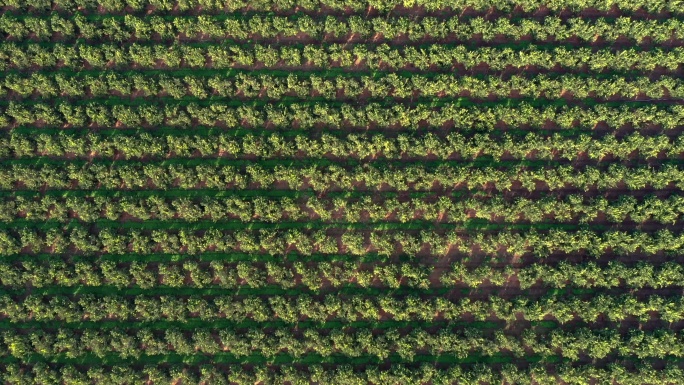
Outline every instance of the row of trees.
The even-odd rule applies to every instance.
[[[293,136],[267,131],[256,135],[249,133],[243,136],[237,136],[229,132],[208,135],[168,134],[155,135],[149,131],[140,133],[118,132],[114,135],[92,132],[75,134],[66,130],[53,134],[42,133],[20,134],[12,132],[0,138],[0,156],[6,158],[36,158],[45,156],[62,157],[66,155],[83,158],[111,158],[115,156],[126,159],[144,158],[157,158],[220,157],[232,159],[256,156],[261,159],[294,157],[303,158],[332,158],[372,160],[380,159],[397,160],[422,159],[426,157],[436,157],[443,160],[453,159],[472,160],[482,157],[491,157],[500,162],[504,155],[521,160],[576,160],[580,154],[599,161],[608,156],[621,160],[652,158],[662,156],[669,158],[678,158],[684,151],[684,136],[672,138],[666,135],[647,135],[637,132],[619,138],[613,134],[596,137],[586,134],[568,137],[555,132],[551,136],[529,131],[525,136],[478,133],[472,136],[466,136],[453,131],[442,137],[430,132],[420,135],[401,133],[396,137],[367,133],[335,134],[322,133],[320,137],[300,135]]]
[[[568,96],[582,99],[591,97],[606,99],[617,96],[632,99],[650,98],[655,99],[684,97],[684,87],[681,79],[665,76],[652,80],[645,76],[632,79],[616,76],[601,79],[568,74],[557,76],[539,75],[532,78],[516,75],[506,79],[496,76],[475,77],[440,74],[429,76],[417,74],[407,77],[391,73],[378,77],[365,76],[353,77],[324,77],[312,74],[282,76],[238,74],[232,77],[210,75],[206,76],[177,76],[172,72],[168,74],[126,74],[114,72],[104,74],[70,76],[62,73],[50,74],[34,72],[22,75],[11,73],[4,78],[0,94],[5,95],[10,94],[13,99],[39,96],[43,98],[70,97],[81,99],[115,96],[156,98],[169,96],[175,99],[202,100],[215,97],[278,100],[285,97],[295,97],[304,99],[323,98],[330,100],[355,99],[365,95],[375,98],[393,98],[404,99],[418,97],[440,98],[444,97],[503,98],[520,97],[553,99]]]
[[[204,288],[213,287],[228,288],[277,286],[283,288],[306,287],[313,291],[323,288],[348,286],[397,288],[402,286],[425,289],[440,286],[430,284],[429,277],[435,272],[433,267],[410,263],[378,264],[368,267],[353,262],[335,263],[326,262],[310,263],[256,263],[252,262],[224,263],[217,261],[199,264],[193,260],[181,263],[154,263],[136,262],[121,264],[108,261],[66,263],[60,260],[51,260],[47,263],[25,261],[18,263],[0,262],[0,282],[3,286],[13,288],[63,286],[103,286],[152,288],[161,287],[191,287]],[[675,287],[681,286],[684,279],[684,267],[671,261],[658,266],[647,263],[640,263],[632,267],[612,261],[606,266],[601,266],[593,262],[574,264],[563,262],[557,265],[538,264],[517,268],[495,268],[487,264],[470,267],[464,262],[454,263],[451,271],[442,274],[439,278],[442,286],[450,287],[463,285],[474,288],[483,285],[501,286],[510,283],[511,278],[515,276],[521,289],[527,289],[536,284],[556,288],[572,287],[591,288],[614,288],[619,287],[633,289]]]
[[[201,234],[192,230],[156,230],[148,231],[103,229],[91,232],[81,227],[72,226],[69,230],[52,229],[41,232],[25,229],[17,231],[0,231],[0,255],[15,255],[28,250],[35,253],[45,252],[91,254],[95,253],[122,254],[128,253],[147,254],[153,252],[195,254],[211,251],[222,252],[264,253],[270,255],[285,255],[296,251],[305,256],[313,253],[334,254],[343,253],[360,256],[374,251],[383,256],[395,254],[397,249],[410,256],[415,256],[427,243],[433,256],[444,256],[452,249],[462,253],[471,254],[476,246],[485,254],[494,255],[505,252],[516,257],[530,253],[539,258],[543,258],[553,253],[585,253],[598,258],[608,250],[621,256],[638,252],[648,254],[680,252],[684,246],[684,234],[661,229],[657,233],[612,231],[599,233],[586,230],[570,231],[552,229],[543,233],[537,231],[484,233],[469,234],[453,231],[444,234],[425,230],[419,232],[372,230],[345,230],[341,236],[327,234],[323,229],[305,233],[299,230],[239,230],[231,231],[214,229],[206,230]]]
[[[654,48],[650,50],[632,48],[616,50],[612,48],[594,49],[589,47],[577,48],[556,47],[551,49],[542,49],[533,45],[523,49],[480,47],[472,50],[464,46],[449,46],[434,44],[418,47],[412,46],[392,47],[384,43],[379,45],[353,44],[321,44],[301,46],[285,45],[277,47],[259,44],[222,46],[207,44],[164,45],[135,44],[129,45],[113,44],[89,45],[85,43],[67,44],[58,43],[46,45],[39,43],[18,44],[3,41],[0,45],[0,70],[20,69],[62,69],[79,70],[87,66],[95,69],[126,68],[147,69],[160,67],[171,68],[201,68],[210,67],[215,69],[250,68],[259,65],[269,68],[307,66],[321,69],[354,67],[375,70],[417,69],[422,70],[452,69],[456,66],[461,66],[468,70],[484,66],[490,71],[499,71],[512,68],[528,70],[532,67],[546,71],[559,69],[588,72],[621,71],[653,71],[659,68],[674,72],[681,66],[684,47],[669,49]]]
[[[554,168],[533,168],[515,165],[504,169],[498,169],[490,166],[478,168],[444,164],[435,167],[413,164],[407,165],[403,168],[391,165],[367,165],[344,168],[338,165],[317,166],[309,165],[263,167],[256,163],[245,167],[205,165],[193,166],[175,164],[167,165],[151,162],[147,164],[133,163],[114,164],[88,163],[77,164],[51,160],[51,165],[33,166],[18,164],[0,166],[0,190],[29,189],[85,189],[126,190],[179,188],[187,190],[200,188],[221,189],[272,188],[276,182],[280,182],[279,188],[296,189],[307,188],[320,192],[337,189],[363,191],[429,191],[439,188],[456,188],[466,190],[495,189],[502,191],[521,189],[531,191],[576,188],[588,191],[594,189],[626,189],[630,190],[676,188],[684,188],[684,169],[668,164],[658,168],[640,166],[628,167],[612,163],[606,168],[589,166],[579,169],[569,165],[558,165]]]
[[[489,384],[522,385],[554,385],[560,382],[570,385],[584,385],[589,381],[622,385],[675,385],[684,377],[684,371],[673,363],[657,369],[647,364],[639,364],[635,370],[617,363],[599,369],[596,365],[574,366],[567,364],[555,364],[551,370],[545,363],[534,363],[522,370],[513,364],[504,364],[493,370],[491,366],[482,365],[466,368],[457,365],[444,369],[439,369],[432,363],[425,363],[419,366],[393,365],[389,368],[365,364],[363,369],[354,370],[351,366],[343,365],[332,368],[316,364],[307,364],[305,368],[290,366],[257,366],[244,367],[240,365],[194,365],[179,366],[175,365],[146,365],[141,369],[128,365],[106,366],[88,365],[87,369],[68,364],[62,365],[49,365],[45,363],[36,363],[29,366],[20,366],[16,364],[7,364],[0,368],[0,376],[8,385],[41,385],[58,381],[64,385],[103,384],[117,385],[140,384],[163,385],[177,383],[185,385],[272,384],[306,384],[314,382],[323,385],[431,384],[438,385],[462,384],[466,385]]]
[[[659,266],[644,262],[631,266],[613,261],[609,262],[607,266],[601,266],[593,262],[573,264],[564,261],[555,266],[546,264],[533,264],[525,267],[515,268],[508,266],[502,269],[483,264],[476,267],[468,267],[466,263],[459,262],[452,265],[452,271],[443,274],[440,278],[442,284],[447,286],[462,284],[472,287],[487,284],[500,286],[508,283],[512,276],[518,278],[520,289],[527,289],[536,284],[557,288],[571,287],[592,288],[613,288],[617,287],[638,288],[661,288],[671,286],[679,286],[684,279],[684,268],[679,264],[672,262],[667,262]]]
[[[359,328],[354,331],[309,329],[294,332],[288,328],[266,332],[260,328],[236,332],[231,330],[197,329],[187,333],[171,327],[163,331],[147,328],[130,330],[118,329],[86,329],[78,331],[63,328],[53,332],[39,331],[22,332],[11,330],[3,331],[0,349],[3,355],[24,359],[36,356],[78,358],[86,354],[93,354],[100,358],[118,356],[124,359],[140,359],[142,355],[149,356],[173,354],[186,355],[229,355],[237,358],[256,355],[269,358],[285,354],[297,358],[311,354],[321,357],[372,357],[382,361],[393,355],[398,355],[401,360],[410,362],[419,355],[448,356],[463,359],[473,355],[487,357],[509,354],[520,358],[531,352],[541,356],[560,356],[574,361],[585,355],[593,359],[603,359],[612,354],[623,356],[635,356],[641,359],[649,358],[684,357],[683,335],[667,330],[657,330],[652,332],[636,331],[626,337],[613,330],[598,330],[580,329],[570,332],[555,330],[547,335],[540,335],[529,328],[519,337],[508,335],[498,329],[491,337],[474,328],[456,331],[445,329],[428,332],[422,329],[413,329],[407,332],[392,328],[374,332],[370,329]]]
[[[48,103],[39,102],[27,104],[12,101],[5,107],[0,109],[0,127],[24,125],[114,127],[138,128],[142,125],[186,128],[198,125],[211,126],[256,128],[271,127],[293,130],[319,127],[340,128],[348,127],[369,128],[389,128],[393,130],[404,128],[416,130],[422,127],[437,128],[448,126],[458,129],[485,131],[506,128],[537,129],[541,128],[572,129],[577,128],[594,129],[604,124],[612,128],[634,127],[638,129],[654,126],[669,130],[681,127],[684,123],[684,105],[651,105],[644,107],[632,107],[625,105],[614,107],[603,104],[585,107],[564,105],[536,107],[533,103],[521,102],[515,107],[498,104],[491,106],[480,106],[476,104],[464,107],[454,103],[438,103],[443,105],[435,108],[423,102],[413,106],[388,101],[361,105],[346,103],[335,105],[320,103],[272,103],[234,106],[233,101],[223,102],[199,103],[170,102],[162,106],[154,104],[131,105],[127,102],[74,104],[68,102]]]
[[[375,322],[385,319],[401,321],[434,321],[439,319],[451,321],[473,320],[481,321],[497,319],[512,322],[517,320],[540,321],[556,320],[561,323],[577,320],[594,323],[602,316],[614,323],[635,317],[641,322],[657,319],[670,323],[681,321],[684,317],[684,301],[680,296],[668,297],[652,296],[644,298],[630,295],[595,295],[587,298],[551,296],[533,301],[528,297],[515,297],[508,300],[493,296],[483,300],[462,299],[452,300],[443,297],[393,296],[386,293],[370,296],[329,294],[317,299],[303,292],[291,297],[275,295],[265,297],[213,296],[143,296],[125,297],[113,295],[99,296],[84,294],[74,297],[59,295],[46,296],[33,294],[26,296],[22,293],[17,299],[7,295],[0,296],[0,312],[7,321],[14,323],[33,321],[92,322],[107,320],[151,322],[156,321],[185,321],[190,320],[215,321],[219,319],[261,327],[260,322],[277,321],[293,324],[306,320],[321,322],[336,320],[344,322],[368,321]]]
[[[178,220],[193,222],[204,220],[220,221],[239,220],[243,222],[320,221],[333,223],[394,222],[408,223],[414,220],[424,220],[445,223],[466,223],[472,218],[511,223],[529,222],[534,223],[562,223],[576,220],[582,223],[594,223],[600,216],[613,223],[654,221],[663,224],[676,224],[684,213],[684,197],[676,195],[663,199],[651,196],[639,200],[631,196],[623,196],[617,200],[610,201],[602,197],[586,200],[581,195],[570,195],[566,198],[546,197],[538,199],[518,198],[510,202],[498,197],[482,199],[478,198],[451,198],[443,196],[434,202],[419,198],[402,201],[395,198],[373,199],[366,197],[355,199],[309,197],[305,199],[279,198],[242,198],[238,197],[166,198],[160,195],[147,198],[81,197],[55,197],[47,195],[31,197],[0,198],[0,221],[8,223],[21,218],[40,221],[53,220],[65,222],[75,218],[83,222],[95,222],[101,219],[116,220],[132,217],[143,221],[152,219],[165,221]]]
[[[524,19],[514,22],[504,17],[491,21],[478,17],[461,20],[457,17],[445,19],[426,17],[417,20],[405,17],[383,17],[367,18],[355,15],[343,18],[329,16],[318,20],[306,15],[291,17],[258,14],[242,18],[216,18],[206,14],[196,17],[179,16],[168,18],[157,16],[140,17],[133,15],[88,18],[79,13],[67,18],[54,14],[49,17],[15,17],[5,14],[0,17],[0,33],[15,40],[28,40],[49,41],[56,38],[60,40],[85,39],[103,39],[121,42],[131,40],[144,41],[157,37],[161,39],[200,38],[245,40],[250,39],[297,38],[305,36],[311,39],[333,38],[337,40],[348,39],[352,34],[365,39],[373,37],[376,42],[378,34],[388,41],[404,35],[413,41],[438,40],[450,37],[463,41],[468,41],[477,35],[485,41],[492,41],[499,36],[515,41],[527,36],[535,40],[545,41],[550,37],[560,42],[575,37],[585,42],[593,42],[599,39],[613,43],[620,38],[639,43],[646,38],[655,43],[662,43],[675,39],[684,40],[683,25],[680,20],[672,18],[663,20],[638,20],[627,17],[612,19],[601,18],[590,20],[579,17],[572,17],[564,20],[559,17],[550,16],[540,21],[533,19]]]
[[[323,9],[328,12],[352,11],[365,14],[374,11],[386,12],[399,8],[423,9],[429,11],[450,11],[454,13],[460,13],[466,10],[484,12],[492,10],[507,13],[518,9],[530,13],[542,8],[554,12],[567,11],[580,12],[589,8],[609,13],[616,9],[626,13],[642,10],[653,13],[666,12],[676,14],[684,14],[678,2],[655,2],[648,0],[573,0],[554,3],[541,0],[492,1],[482,0],[442,0],[438,1],[418,0],[292,0],[285,2],[273,0],[235,0],[227,1],[191,0],[176,1],[172,0],[119,1],[103,0],[94,1],[76,0],[42,0],[38,1],[16,0],[3,0],[0,5],[15,10],[31,10],[35,12],[48,12],[54,9],[73,12],[85,10],[89,12],[114,12],[150,10],[157,13],[166,13],[170,11],[179,11],[183,12],[200,9],[205,12],[271,11],[288,12],[295,10],[310,12],[317,12]]]
[[[313,291],[326,287],[337,287],[355,285],[362,287],[377,286],[395,288],[403,286],[427,289],[430,284],[428,277],[431,269],[424,266],[406,263],[384,265],[376,264],[370,267],[365,267],[353,262],[337,263],[323,262],[312,264],[297,262],[292,264],[268,263],[264,264],[243,262],[232,264],[216,261],[200,265],[192,260],[181,264],[165,263],[150,264],[142,262],[134,262],[125,266],[119,266],[111,261],[65,263],[61,261],[51,261],[49,265],[24,260],[20,267],[7,263],[0,263],[0,284],[9,287],[24,287],[28,284],[35,287],[40,287],[56,285],[63,286],[95,286],[108,285],[120,288],[127,287],[151,288],[158,287],[214,287],[229,288],[278,286],[284,288],[304,286]]]

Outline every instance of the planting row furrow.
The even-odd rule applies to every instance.
[[[12,159],[31,160],[65,158],[78,158],[91,160],[166,159],[170,162],[178,162],[185,158],[219,158],[227,160],[233,159],[296,159],[301,163],[325,164],[324,159],[335,159],[335,164],[354,163],[359,160],[377,163],[395,160],[405,161],[407,165],[416,160],[423,162],[438,159],[444,162],[482,160],[492,157],[496,162],[517,160],[576,161],[582,157],[590,162],[600,161],[604,163],[611,158],[624,161],[658,158],[664,164],[663,157],[673,161],[684,158],[684,136],[671,137],[663,134],[649,135],[637,132],[619,137],[612,133],[596,138],[585,134],[567,137],[558,133],[548,136],[533,131],[524,136],[505,135],[495,136],[490,133],[481,133],[468,137],[453,131],[442,137],[435,134],[398,133],[396,137],[378,134],[332,134],[288,136],[273,132],[256,135],[250,133],[237,137],[228,133],[217,133],[205,135],[161,135],[148,131],[133,133],[123,131],[116,135],[105,135],[95,132],[79,135],[69,131],[61,131],[56,134],[19,134],[12,132],[0,136],[0,164],[22,164]]]
[[[367,196],[350,199],[342,197],[322,198],[311,196],[303,198],[291,197],[207,197],[168,197],[160,194],[147,197],[126,196],[118,197],[97,196],[93,197],[74,196],[62,197],[36,195],[32,196],[0,197],[0,221],[10,224],[18,220],[69,222],[74,219],[89,223],[109,220],[193,222],[210,220],[214,222],[229,221],[276,223],[298,221],[326,222],[343,224],[368,222],[405,223],[415,221],[432,221],[440,223],[469,224],[476,220],[500,223],[569,223],[594,224],[627,222],[636,224],[653,222],[673,225],[684,219],[684,197],[677,195],[662,199],[652,195],[640,200],[632,196],[624,196],[617,200],[608,200],[603,197],[588,199],[576,194],[561,198],[553,196],[536,199],[516,198],[509,201],[499,197],[441,197],[401,199],[394,197],[373,198]]]
[[[90,230],[76,225],[66,229],[53,228],[45,231],[38,231],[27,228],[0,232],[0,255],[11,256],[30,251],[36,253],[50,252],[56,254],[66,253],[91,255],[96,253],[113,254],[135,253],[142,255],[157,252],[194,255],[209,252],[231,253],[236,252],[273,255],[286,255],[295,251],[305,255],[315,253],[332,254],[345,253],[358,256],[362,256],[371,251],[386,256],[401,254],[412,256],[422,253],[434,256],[446,256],[452,253],[475,255],[483,253],[490,255],[505,254],[513,256],[533,255],[538,258],[544,258],[555,253],[583,253],[597,258],[609,251],[617,256],[638,253],[646,255],[681,253],[684,248],[684,234],[664,229],[656,232],[632,231],[614,231],[594,232],[586,230],[570,231],[559,230],[550,225],[548,230],[543,232],[533,229],[523,232],[506,231],[469,233],[456,231],[338,230],[333,232],[322,230],[302,231],[298,229],[282,230],[267,229],[230,231],[213,228],[200,231],[188,229],[181,226],[180,230],[150,230],[105,228],[97,230]]]
[[[0,376],[8,385],[43,385],[46,379],[60,378],[65,385],[75,385],[85,383],[108,384],[136,384],[165,385],[171,383],[181,383],[185,385],[222,384],[298,384],[317,383],[323,385],[381,385],[389,383],[450,385],[455,383],[478,384],[553,385],[560,382],[572,385],[582,385],[590,381],[621,385],[676,385],[684,376],[684,371],[675,364],[670,363],[663,367],[642,363],[635,370],[633,362],[627,361],[600,368],[595,365],[572,365],[555,362],[534,363],[522,369],[514,364],[504,363],[496,367],[489,366],[451,365],[447,368],[437,368],[427,362],[418,366],[397,364],[388,369],[383,365],[366,364],[356,370],[351,364],[333,368],[317,364],[307,364],[302,367],[269,365],[256,367],[237,365],[208,364],[199,366],[180,363],[164,366],[120,364],[107,366],[91,365],[86,369],[77,364],[49,365],[41,362],[30,365],[19,365],[15,363],[0,365]]]
[[[448,368],[437,368],[427,363],[420,365],[394,365],[388,369],[383,365],[367,364],[357,370],[351,365],[329,368],[319,364],[308,364],[303,368],[286,365],[280,366],[268,365],[255,368],[250,366],[213,364],[196,366],[181,363],[160,367],[124,364],[106,366],[92,365],[87,369],[73,364],[49,365],[42,363],[27,365],[8,364],[0,366],[0,375],[9,385],[43,385],[45,378],[61,378],[66,385],[94,382],[98,384],[143,383],[154,385],[163,385],[171,383],[181,383],[189,385],[218,384],[304,384],[314,382],[323,385],[378,385],[392,383],[449,385],[454,383],[473,384],[487,384],[552,385],[560,382],[572,385],[582,385],[592,381],[621,385],[667,385],[678,384],[684,373],[676,364],[669,364],[664,367],[643,363],[635,369],[632,362],[626,361],[602,368],[591,365],[574,366],[556,362],[533,363],[521,370],[515,364],[505,363],[494,368],[490,366],[452,365]]]
[[[54,126],[72,125],[80,127],[125,128],[155,127],[161,125],[180,128],[189,128],[198,125],[213,126],[226,130],[238,128],[259,128],[267,126],[272,128],[305,131],[323,127],[335,130],[357,127],[378,129],[385,128],[390,131],[415,130],[419,128],[486,131],[524,128],[528,130],[553,129],[562,131],[580,128],[607,129],[635,128],[642,129],[659,127],[667,131],[684,127],[684,105],[637,102],[632,106],[627,103],[612,103],[589,106],[571,106],[560,100],[554,106],[515,100],[512,107],[501,102],[477,103],[463,101],[468,106],[461,106],[457,103],[443,103],[410,105],[391,103],[372,103],[366,104],[338,102],[326,103],[270,103],[260,102],[255,105],[245,104],[239,101],[219,101],[205,100],[200,103],[177,101],[160,105],[153,101],[135,100],[109,100],[102,103],[84,101],[80,103],[61,102],[55,103],[32,102],[26,105],[12,101],[4,108],[0,108],[0,128],[12,128],[17,126],[34,125],[39,133],[41,125]]]
[[[335,164],[297,166],[294,161],[284,164],[260,165],[256,162],[245,167],[207,164],[192,165],[130,162],[123,164],[82,163],[73,164],[57,161],[46,161],[39,165],[0,165],[0,190],[89,189],[131,190],[180,188],[189,190],[202,188],[217,189],[279,188],[297,190],[303,188],[309,188],[318,193],[336,189],[364,191],[424,191],[453,189],[550,191],[574,188],[583,190],[620,188],[628,190],[676,188],[680,190],[684,187],[684,169],[674,165],[664,165],[660,167],[628,167],[614,163],[606,167],[587,166],[579,169],[569,165],[557,165],[553,167],[525,167],[515,163],[494,168],[489,165],[479,168],[456,164],[429,165],[411,164],[405,167],[386,165],[381,168],[366,164],[347,168]]]
[[[351,262],[250,262],[229,263],[216,260],[205,264],[190,260],[180,263],[148,263],[143,260],[126,263],[116,263],[110,260],[100,261],[73,261],[56,257],[43,261],[33,260],[29,257],[20,262],[0,262],[0,284],[8,289],[43,288],[49,291],[51,287],[103,287],[152,289],[157,288],[194,288],[203,289],[277,288],[288,289],[304,286],[313,292],[330,288],[381,287],[396,289],[402,286],[423,289],[442,287],[472,288],[496,286],[526,290],[537,285],[552,288],[610,289],[615,288],[631,289],[681,287],[684,280],[684,267],[674,262],[666,262],[658,266],[645,262],[630,266],[612,261],[604,266],[591,262],[572,264],[564,261],[555,266],[547,264],[535,264],[519,267],[498,268],[485,263],[473,267],[471,262],[454,262],[449,270],[431,265],[425,261],[382,264],[367,264],[359,261]],[[437,282],[430,282],[432,276]]]
[[[448,74],[402,76],[392,73],[379,77],[362,74],[358,77],[323,77],[316,74],[292,73],[288,76],[250,75],[239,73],[230,79],[223,75],[205,76],[195,76],[187,74],[180,76],[112,73],[93,75],[74,75],[35,73],[23,75],[10,73],[5,76],[0,93],[11,99],[49,99],[69,97],[84,100],[100,101],[108,97],[114,100],[128,97],[164,100],[168,98],[197,101],[207,99],[269,100],[274,101],[295,98],[305,100],[349,100],[361,98],[378,99],[413,100],[431,98],[446,100],[450,98],[497,99],[517,98],[581,100],[589,98],[614,101],[616,97],[631,100],[655,100],[662,101],[684,99],[684,87],[680,78],[665,76],[653,80],[645,76],[632,79],[613,75],[600,79],[568,74],[557,76],[540,75],[533,78],[515,75],[506,80],[496,76],[459,76]]]
[[[0,314],[10,322],[51,321],[59,320],[70,323],[86,321],[182,321],[196,319],[208,321],[224,319],[240,322],[247,320],[262,322],[281,320],[295,325],[301,320],[324,322],[337,320],[345,322],[395,320],[402,321],[469,320],[488,321],[501,320],[511,322],[518,320],[537,321],[556,320],[562,324],[579,320],[595,323],[600,319],[616,322],[636,319],[645,322],[658,319],[668,323],[684,320],[684,300],[679,296],[664,297],[658,296],[637,297],[630,295],[591,295],[584,299],[577,296],[551,296],[535,300],[522,296],[505,299],[493,296],[482,300],[466,298],[452,300],[439,296],[422,297],[415,295],[394,296],[387,292],[376,295],[325,294],[316,298],[303,293],[295,296],[270,295],[266,296],[204,295],[180,296],[176,295],[130,296],[85,294],[76,296],[60,295],[23,295],[16,297],[0,295]]]
[[[483,42],[498,42],[502,37],[509,42],[516,42],[526,37],[539,42],[546,42],[550,37],[560,42],[575,38],[584,43],[594,43],[598,41],[612,43],[619,42],[657,44],[670,43],[684,39],[683,22],[677,19],[651,20],[639,20],[628,17],[588,19],[577,17],[565,18],[549,16],[540,21],[535,19],[510,20],[504,17],[491,21],[479,16],[467,19],[426,17],[417,19],[406,17],[382,17],[368,18],[355,15],[343,18],[331,16],[315,18],[300,14],[293,17],[256,14],[240,17],[202,15],[198,17],[191,16],[157,17],[126,15],[112,15],[88,17],[79,14],[64,16],[53,14],[49,19],[38,16],[25,15],[18,17],[7,15],[0,16],[0,32],[6,39],[26,41],[72,41],[78,39],[125,42],[130,41],[207,40],[254,41],[292,39],[296,42],[306,41],[312,43],[324,41],[347,42],[350,38],[389,42],[400,37],[413,42],[438,41],[452,41],[469,42],[478,37]]]
[[[91,13],[121,13],[129,11],[138,12],[160,13],[200,11],[206,13],[243,12],[274,12],[291,13],[296,11],[317,12],[321,11],[346,13],[353,12],[366,14],[378,12],[385,13],[402,10],[427,11],[450,11],[454,13],[469,11],[487,12],[496,11],[506,13],[518,10],[531,13],[543,9],[557,13],[565,11],[581,12],[585,10],[596,10],[604,12],[612,12],[616,9],[623,12],[648,12],[653,14],[680,15],[684,14],[679,1],[655,2],[648,0],[567,0],[561,2],[551,2],[536,0],[517,0],[506,2],[499,1],[494,3],[484,0],[434,1],[420,0],[379,0],[373,1],[361,0],[298,0],[285,3],[274,0],[262,0],[258,1],[242,0],[220,1],[191,0],[183,1],[165,0],[125,1],[115,2],[103,1],[83,2],[71,0],[63,0],[32,2],[24,0],[3,1],[0,5],[8,10],[27,11],[34,13],[47,13],[55,9],[70,12],[85,10]]]
[[[578,70],[600,73],[606,71],[634,71],[650,72],[660,69],[671,72],[677,72],[683,62],[684,48],[676,47],[671,49],[655,48],[647,50],[633,48],[615,49],[572,48],[552,46],[547,49],[533,45],[520,50],[506,48],[478,47],[473,49],[460,45],[450,45],[428,44],[420,46],[391,47],[387,45],[345,44],[296,45],[268,46],[258,44],[225,46],[208,43],[192,44],[149,45],[136,43],[129,45],[111,44],[89,45],[85,43],[70,44],[52,43],[28,43],[22,44],[3,42],[0,46],[0,70],[15,69],[27,70],[65,68],[74,69],[91,68],[103,70],[110,68],[202,68],[227,69],[260,66],[276,69],[293,69],[305,67],[309,69],[345,68],[350,70],[411,69],[422,71],[440,68],[445,69],[463,68],[468,71],[478,67],[488,71],[501,71],[509,69],[535,67],[548,70]]]
[[[149,356],[176,355],[191,357],[199,354],[217,357],[226,356],[240,358],[259,356],[269,359],[284,354],[300,359],[310,355],[321,357],[373,357],[381,362],[396,354],[400,361],[409,362],[420,356],[447,356],[463,360],[473,356],[478,357],[512,356],[520,359],[526,356],[563,357],[568,362],[579,361],[581,357],[600,360],[612,355],[627,357],[635,356],[639,359],[666,357],[684,358],[684,335],[666,330],[650,332],[638,331],[624,337],[612,329],[596,330],[581,329],[571,332],[554,330],[548,335],[541,335],[529,329],[520,337],[509,335],[500,329],[490,336],[475,328],[456,331],[441,329],[431,332],[416,328],[408,332],[397,329],[386,329],[376,333],[371,329],[357,329],[353,331],[336,329],[326,332],[310,329],[294,332],[285,328],[266,332],[260,328],[237,332],[230,330],[197,329],[189,333],[172,327],[163,332],[146,328],[131,331],[121,328],[103,331],[91,329],[76,332],[64,328],[56,332],[34,331],[3,331],[0,347],[0,361],[9,356],[24,359],[34,356],[57,359],[61,357],[74,358],[93,355],[101,359],[111,355],[126,359],[139,360]]]

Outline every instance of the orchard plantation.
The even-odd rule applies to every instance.
[[[684,0],[0,0],[0,385],[682,385],[684,377]]]

